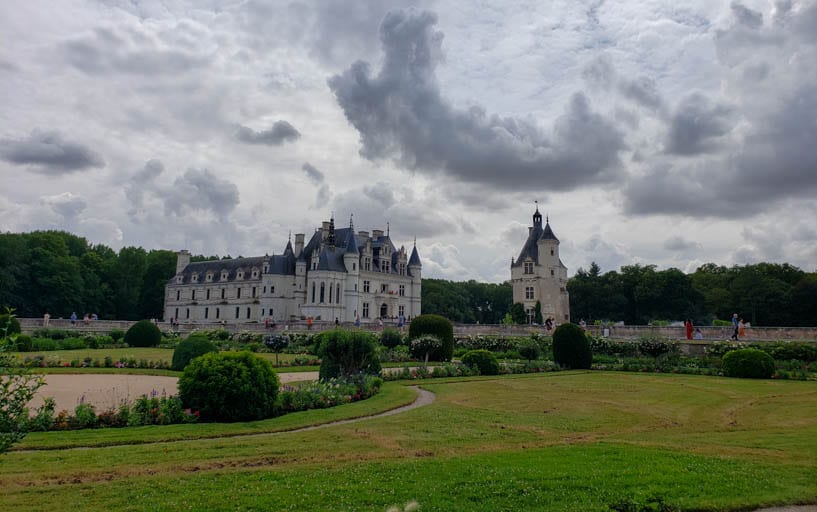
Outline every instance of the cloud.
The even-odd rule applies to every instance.
[[[210,210],[222,218],[230,213],[239,203],[239,193],[236,185],[229,181],[220,179],[207,169],[188,169],[185,174],[175,179],[173,186],[166,194],[164,203],[167,212],[180,215],[184,209],[199,210]]]
[[[96,75],[114,73],[145,75],[172,75],[177,76],[191,70],[209,65],[211,57],[206,51],[207,45],[190,43],[194,41],[201,42],[208,31],[202,26],[190,20],[185,20],[168,27],[157,28],[149,23],[127,23],[118,25],[114,28],[99,27],[88,33],[65,42],[61,49],[66,61],[83,72]]]
[[[293,142],[301,137],[301,133],[288,122],[284,120],[280,120],[275,122],[270,129],[261,131],[256,131],[242,125],[237,125],[235,135],[239,141],[249,144],[259,144],[271,146],[278,146],[288,142]]]
[[[702,249],[702,245],[698,242],[687,240],[680,236],[674,236],[665,240],[663,244],[663,248],[670,251],[684,252]]]
[[[78,217],[87,207],[87,203],[84,199],[69,192],[65,192],[51,196],[45,196],[41,198],[41,203],[51,208],[56,213],[62,217],[68,222]]]
[[[665,145],[667,152],[680,155],[689,155],[712,151],[717,148],[717,140],[731,131],[730,114],[732,110],[722,105],[714,104],[704,95],[700,93],[692,93],[680,101],[670,122],[670,127]]]
[[[64,140],[61,134],[57,131],[44,131],[34,130],[28,138],[22,139],[0,139],[0,158],[8,162],[19,165],[31,165],[33,170],[41,173],[54,175],[83,170],[95,167],[104,167],[105,163],[101,156],[89,148],[81,144]]]
[[[467,109],[454,108],[442,95],[436,77],[436,68],[441,59],[443,34],[433,29],[437,19],[435,13],[406,10],[389,12],[381,23],[380,36],[384,54],[382,67],[376,76],[372,76],[369,63],[358,61],[344,72],[329,79],[329,85],[348,120],[359,131],[362,147],[359,154],[370,160],[393,159],[400,167],[434,175],[441,171],[453,179],[489,185],[507,190],[526,190],[535,181],[546,183],[552,190],[566,190],[592,183],[609,182],[621,172],[618,153],[625,148],[623,137],[611,121],[593,111],[586,95],[576,92],[549,131],[541,129],[532,120],[489,115],[478,105]]]
[[[302,169],[305,173],[311,182],[315,184],[320,184],[324,182],[324,174],[310,163],[307,162],[303,164]]]

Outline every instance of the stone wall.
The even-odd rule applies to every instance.
[[[751,327],[746,330],[744,341],[817,340],[817,327]],[[541,326],[469,324],[461,324],[454,327],[456,336],[496,335],[527,336],[533,333],[547,334]],[[684,327],[622,326],[610,326],[607,334],[614,339],[636,339],[643,335],[658,335],[680,340],[685,338]],[[73,329],[79,332],[107,333],[114,329],[126,330],[135,322],[102,320],[90,321],[86,324],[80,318],[73,327],[68,319],[50,319],[50,329]],[[700,326],[705,341],[722,341],[730,339],[732,332],[732,327],[722,327]],[[195,329],[214,329],[222,326],[216,322],[206,323],[197,322],[193,323],[181,323],[176,330],[182,333],[187,333]],[[265,332],[264,323],[255,323],[235,325],[228,323],[223,327],[231,332],[250,331]],[[22,329],[26,334],[43,327],[42,318],[19,318]],[[305,321],[288,323],[286,330],[293,332],[308,332],[308,327]],[[314,322],[311,330],[317,332],[334,328],[334,322]],[[591,326],[587,329],[596,336],[603,336],[602,328],[598,326]],[[160,329],[165,330],[171,329],[167,322],[158,322]],[[397,322],[389,320],[385,322],[384,327],[397,327]],[[363,325],[363,329],[379,330],[373,324]],[[283,331],[286,327],[279,323],[275,331]],[[351,323],[342,323],[343,327],[351,327]]]

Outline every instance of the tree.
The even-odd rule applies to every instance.
[[[541,307],[541,302],[537,300],[535,304],[534,311],[534,322],[539,325],[543,324],[543,319]]]
[[[8,319],[0,328],[0,454],[5,453],[14,443],[18,442],[27,434],[28,412],[27,405],[44,382],[42,377],[33,375],[27,368],[19,367],[17,359],[11,352],[16,347],[16,335],[9,335],[9,326],[13,317],[13,309],[6,308]]]
[[[512,304],[509,312],[515,324],[523,324],[527,323],[527,316],[522,303],[517,302]]]

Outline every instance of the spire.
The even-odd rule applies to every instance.
[[[345,252],[347,254],[351,254],[358,255],[359,253],[358,247],[356,241],[356,237],[350,219],[350,227],[346,243]]]
[[[389,237],[390,231],[390,224],[388,221],[387,224],[386,237]]]
[[[540,238],[540,239],[549,240],[554,240],[557,242],[559,241],[557,237],[555,235],[549,224],[549,218],[547,218],[546,224],[543,232]]]
[[[422,266],[417,249],[416,244],[416,236],[414,240],[414,245],[408,264],[410,266]]]
[[[354,232],[353,221],[353,213],[351,213],[350,216],[350,221],[349,226],[350,232]]]
[[[327,240],[328,245],[333,249],[335,245],[335,236],[334,217],[333,212],[330,219],[329,230]]]
[[[542,216],[538,208],[538,200],[535,201],[536,207],[535,212],[533,215],[533,224],[534,230],[538,230],[542,228]]]

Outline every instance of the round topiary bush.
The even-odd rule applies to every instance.
[[[402,336],[398,330],[393,328],[387,328],[382,331],[380,338],[380,343],[387,348],[392,349],[402,343]]]
[[[201,419],[208,421],[218,421],[227,422],[259,420],[273,416],[279,385],[279,380],[272,367],[271,363],[249,352],[211,352],[192,360],[185,369],[178,383],[179,396],[184,406],[199,411]]]
[[[33,340],[31,336],[21,334],[17,336],[16,343],[16,350],[22,352],[29,352],[33,350]]]
[[[542,352],[541,348],[539,344],[533,340],[527,340],[520,345],[518,351],[520,356],[530,361],[538,359],[541,357]]]
[[[361,331],[348,331],[339,329],[322,332],[318,337],[319,342],[318,353],[322,360],[319,372],[320,381],[338,377],[349,377],[362,374],[379,375],[381,370],[377,347],[377,340],[373,334]]]
[[[16,317],[8,314],[0,314],[0,337],[5,332],[6,335],[12,335],[21,333],[21,325]]]
[[[553,351],[554,361],[561,366],[574,369],[590,369],[592,361],[592,354],[588,340],[584,331],[580,326],[570,323],[565,323],[556,328],[553,335]]]
[[[148,320],[142,320],[131,326],[125,334],[124,341],[131,347],[153,347],[158,346],[161,341],[161,333],[159,329],[155,324]]]
[[[774,360],[770,355],[763,351],[751,348],[729,351],[722,357],[722,367],[724,375],[729,377],[748,378],[757,378],[762,379],[771,378],[775,370]]]
[[[206,336],[194,334],[179,342],[173,353],[171,369],[177,371],[181,371],[194,359],[205,354],[212,352],[217,352],[218,350],[215,346]]]
[[[424,335],[431,335],[436,337],[443,343],[439,350],[429,354],[429,360],[436,361],[450,361],[453,355],[454,347],[453,325],[449,320],[439,315],[427,314],[415,317],[411,322],[409,328],[409,340],[413,340]]]
[[[481,375],[495,375],[499,374],[500,367],[496,357],[492,352],[482,349],[467,351],[461,358],[462,363],[472,368],[477,368]]]
[[[411,340],[409,344],[409,350],[413,358],[423,361],[435,360],[433,358],[433,354],[439,354],[443,347],[443,343],[437,336],[431,335],[423,335]]]

